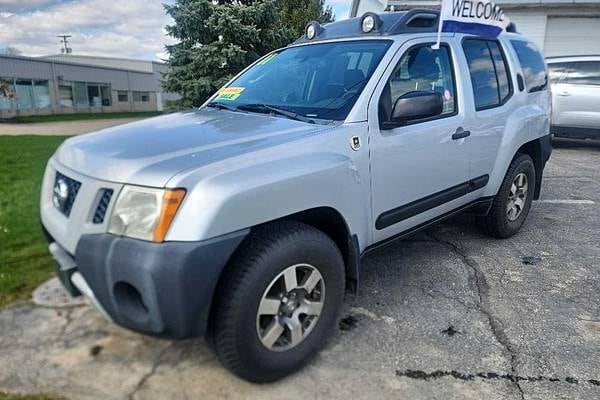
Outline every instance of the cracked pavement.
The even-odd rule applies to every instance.
[[[548,167],[542,198],[547,201],[535,203],[522,233],[505,241],[488,238],[477,228],[473,217],[464,214],[408,239],[378,250],[364,259],[359,294],[346,296],[343,328],[333,334],[330,344],[309,366],[298,373],[274,384],[256,385],[239,380],[221,367],[203,339],[172,342],[137,335],[106,322],[89,306],[57,310],[25,304],[0,311],[0,392],[55,393],[70,399],[293,399],[302,397],[342,399],[406,398],[415,399],[600,399],[600,234],[600,144],[560,141]],[[522,259],[529,256],[541,257],[541,262],[528,265]],[[588,200],[593,202],[571,204],[552,200]]]

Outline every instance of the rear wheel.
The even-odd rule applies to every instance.
[[[217,302],[213,313],[214,327],[214,342],[217,354],[223,364],[240,377],[255,382],[266,382],[278,379],[300,368],[313,357],[336,332],[337,320],[343,301],[345,276],[342,257],[336,245],[327,235],[309,226],[293,222],[282,222],[256,229],[238,251],[227,272],[216,298]]]
[[[524,154],[520,154],[514,159],[509,168],[499,192],[494,198],[492,208],[487,216],[481,218],[482,225],[488,234],[498,238],[509,238],[516,234],[520,229],[524,223],[529,213],[533,199],[536,179],[536,173],[534,163],[530,156]]]

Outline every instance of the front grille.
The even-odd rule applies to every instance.
[[[113,189],[101,189],[102,193],[94,214],[93,219],[93,224],[101,224],[104,222],[105,216],[113,194]]]
[[[56,174],[53,192],[53,202],[56,208],[69,218],[74,202],[81,187],[81,183],[58,172]]]

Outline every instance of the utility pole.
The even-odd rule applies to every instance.
[[[61,53],[64,54],[71,54],[72,52],[72,48],[68,47],[68,38],[70,38],[73,36],[69,35],[59,35],[56,37],[61,38],[60,42],[64,44],[64,46],[65,47],[61,48]]]

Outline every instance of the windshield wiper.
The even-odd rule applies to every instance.
[[[266,113],[270,113],[282,115],[295,120],[313,124],[316,122],[311,119],[294,112],[278,108],[270,105],[264,104],[243,104],[237,107],[238,110],[245,110],[253,112]]]
[[[236,107],[220,102],[211,102],[206,105],[206,107],[208,107],[220,109],[224,109],[229,111],[238,112],[239,112],[239,109]]]

